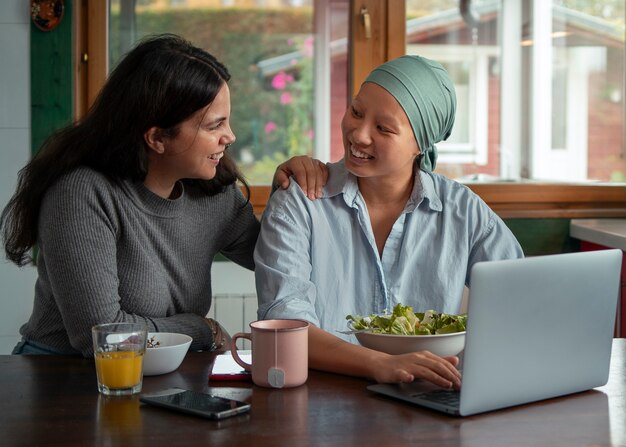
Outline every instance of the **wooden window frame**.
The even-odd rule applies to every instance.
[[[502,218],[581,218],[626,217],[626,185],[529,182],[517,183],[492,183],[466,184],[476,193]],[[388,60],[405,54],[406,19],[405,2],[397,0],[351,0],[351,29],[350,33],[352,93],[356,94],[360,85],[371,69]],[[361,10],[364,6],[370,14],[371,38],[367,39],[361,18]]]
[[[492,183],[468,184],[491,208],[503,218],[581,218],[626,217],[626,185],[522,182],[518,183]],[[351,0],[349,60],[350,66],[350,91],[354,95],[369,72],[382,62],[405,54],[405,2],[400,0]],[[108,1],[94,1],[80,0],[75,3],[75,22],[76,36],[74,53],[75,57],[75,114],[80,117],[94,100],[108,73]],[[270,186],[251,186],[250,200],[258,216],[263,212],[270,194]],[[370,17],[371,35],[367,38],[361,16],[361,8],[367,8]]]
[[[75,36],[73,48],[75,73],[74,94],[74,110],[75,118],[82,117],[96,98],[108,75],[109,63],[108,53],[109,1],[105,0],[92,1],[86,0],[79,0],[74,3],[74,32]]]

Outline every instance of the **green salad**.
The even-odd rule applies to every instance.
[[[372,329],[372,333],[399,335],[423,335],[446,334],[466,331],[467,314],[456,315],[441,313],[431,310],[421,313],[414,313],[411,306],[404,306],[396,303],[391,314],[376,315],[372,315],[364,317],[349,315],[345,318],[350,322],[351,327],[356,330]]]

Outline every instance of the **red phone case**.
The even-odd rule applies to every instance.
[[[228,373],[221,373],[213,374],[213,373],[209,375],[209,380],[218,381],[247,381],[251,380],[251,374],[245,370],[240,372]]]
[[[251,373],[245,369],[235,361],[230,353],[225,353],[217,356],[213,365],[212,370],[209,376],[209,380],[220,381],[251,381]],[[245,360],[251,361],[246,356]]]

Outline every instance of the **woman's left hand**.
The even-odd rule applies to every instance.
[[[322,196],[322,187],[326,184],[328,176],[328,170],[325,164],[318,160],[307,156],[296,156],[279,165],[275,173],[272,185],[278,186],[285,189],[289,186],[290,176],[294,176],[297,183],[305,193],[309,199],[313,200]]]

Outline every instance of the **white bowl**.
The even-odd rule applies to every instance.
[[[192,342],[192,337],[184,334],[174,333],[148,333],[148,340],[160,343],[155,347],[151,347],[149,342],[144,358],[143,372],[144,376],[165,374],[174,371],[180,366]]]
[[[380,334],[365,332],[354,333],[361,346],[391,354],[401,354],[418,351],[429,351],[434,354],[441,356],[453,356],[458,354],[464,349],[466,332],[459,332],[447,334],[425,335],[402,335]]]

